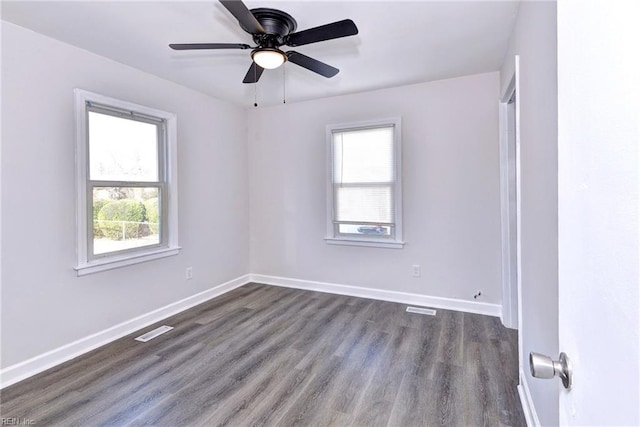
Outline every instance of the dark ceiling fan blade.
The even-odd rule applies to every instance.
[[[264,70],[265,69],[261,67],[254,62],[253,61],[248,71],[243,80],[243,83],[256,83],[260,78]]]
[[[252,47],[246,44],[219,43],[188,43],[186,44],[169,44],[169,47],[175,50],[184,50],[207,49],[248,49]]]
[[[315,59],[294,51],[290,51],[286,53],[289,61],[295,64],[328,78],[335,76],[340,70],[329,65]]]
[[[297,46],[354,35],[358,34],[358,28],[352,20],[348,19],[339,21],[305,30],[288,35],[285,41],[286,45],[291,46]]]
[[[264,34],[265,30],[260,23],[242,1],[238,0],[219,0],[222,5],[233,15],[246,30],[253,34]]]

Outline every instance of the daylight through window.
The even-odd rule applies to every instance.
[[[400,119],[395,119],[384,122],[341,126],[330,126],[328,132],[331,166],[330,175],[331,197],[330,195],[331,214],[328,240],[332,239],[361,242],[401,243],[401,228],[399,223],[401,206],[400,199],[399,164],[400,157],[399,136]]]
[[[84,197],[79,193],[79,213],[84,219],[78,226],[87,231],[78,237],[82,242],[82,256],[78,261],[79,272],[84,267],[150,254],[154,251],[168,249],[175,240],[175,230],[170,229],[170,218],[175,216],[174,208],[168,203],[175,188],[168,172],[170,136],[170,121],[175,122],[174,116],[167,113],[152,111],[144,107],[130,105],[114,100],[92,99],[101,96],[80,91],[79,107],[84,111],[77,113],[80,121],[78,150],[79,156],[79,177]]]
[[[122,117],[96,106],[89,106],[88,111],[89,155],[89,190],[93,222],[92,226],[91,253],[93,257],[108,253],[146,246],[157,245],[161,243],[163,217],[162,210],[162,199],[165,188],[161,160],[158,154],[163,151],[163,123],[131,117]]]

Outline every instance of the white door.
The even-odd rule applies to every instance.
[[[640,1],[592,1],[558,1],[558,11],[559,243],[559,349],[567,353],[573,364],[574,383],[570,391],[562,389],[559,400],[560,425],[640,425],[640,303],[639,286],[640,98]]]

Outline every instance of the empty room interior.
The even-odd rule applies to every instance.
[[[1,316],[0,413],[2,425],[307,426],[432,426],[640,425],[639,166],[640,68],[637,47],[640,6],[635,1],[257,1],[1,1]]]

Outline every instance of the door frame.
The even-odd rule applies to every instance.
[[[506,327],[518,330],[519,370],[522,370],[521,362],[522,346],[521,283],[521,179],[520,152],[520,138],[519,63],[519,55],[515,55],[514,62],[514,72],[505,91],[500,98],[499,107],[500,142],[500,178],[501,212],[502,274],[502,305],[501,320]],[[508,134],[509,130],[508,111],[509,100],[515,96],[515,149],[516,191],[516,284],[511,283],[511,268],[512,264],[510,246],[511,239],[509,224],[509,185]],[[517,306],[513,306],[513,292],[517,292]]]

